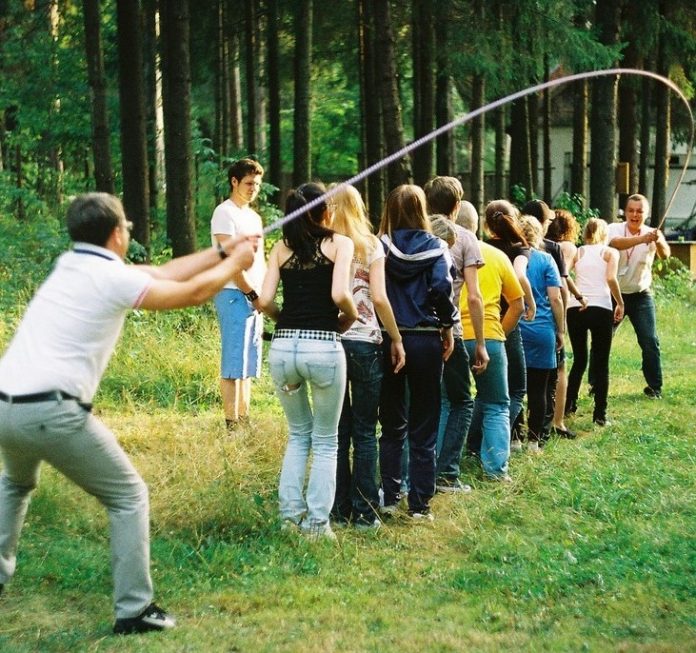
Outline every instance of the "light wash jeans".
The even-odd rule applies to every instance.
[[[109,429],[74,400],[51,401],[23,404],[12,404],[0,401],[0,450],[4,467],[0,480],[0,583],[7,583],[15,571],[17,544],[30,499],[30,493],[38,484],[41,461],[45,461],[106,506],[109,515],[115,610],[116,618],[132,618],[141,613],[152,601],[153,591],[149,570],[149,505],[147,488]]]
[[[344,351],[340,341],[292,338],[274,338],[269,351],[269,369],[281,404],[288,420],[289,435],[279,483],[279,497],[281,517],[309,529],[316,529],[328,524],[329,516],[335,498],[338,424],[346,385],[346,363]],[[305,501],[303,492],[310,450],[313,454]],[[312,402],[310,406],[309,393],[311,387]]]
[[[490,360],[484,373],[479,375],[473,374],[477,390],[474,406],[474,413],[471,426],[472,430],[482,430],[482,439],[480,455],[484,472],[491,477],[501,477],[507,474],[510,451],[510,423],[507,360],[504,341],[486,340],[486,346]],[[466,340],[465,344],[470,357],[474,358],[476,340]]]

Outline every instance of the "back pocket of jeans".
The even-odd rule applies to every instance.
[[[307,369],[311,382],[320,388],[325,388],[335,383],[336,377],[336,368],[337,366],[335,361],[326,362],[326,363],[307,363]]]

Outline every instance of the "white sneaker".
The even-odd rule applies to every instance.
[[[434,522],[434,516],[432,512],[424,512],[426,513],[418,512],[409,512],[408,514],[409,518],[415,522],[420,523],[430,523]]]
[[[541,448],[539,447],[539,443],[535,441],[529,441],[527,447],[527,451],[532,454],[536,455],[541,453]]]
[[[316,541],[323,539],[334,541],[337,539],[336,535],[328,522],[319,522],[303,521],[300,527],[300,531],[309,541]]]
[[[524,449],[523,448],[522,442],[518,439],[513,439],[511,442],[510,446],[511,452],[520,452]]]

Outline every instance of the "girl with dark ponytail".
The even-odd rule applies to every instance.
[[[346,385],[346,363],[339,333],[347,329],[359,316],[352,298],[352,273],[353,243],[349,238],[335,233],[328,227],[332,217],[326,202],[322,202],[283,225],[283,239],[274,246],[269,256],[268,268],[260,297],[261,309],[277,322],[269,354],[269,368],[279,399],[287,418],[289,435],[279,483],[280,513],[285,523],[314,539],[321,537],[335,539],[329,523],[329,515],[335,497],[338,424]],[[326,191],[321,184],[307,183],[290,192],[286,201],[286,215],[320,197]],[[275,304],[275,295],[282,280],[282,309]],[[305,498],[304,489],[310,450],[312,461]]]

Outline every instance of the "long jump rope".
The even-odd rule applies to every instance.
[[[657,229],[662,228],[687,171],[694,143],[694,116],[687,98],[678,86],[668,78],[650,71],[626,68],[614,68],[605,70],[585,72],[566,76],[535,85],[496,100],[461,116],[421,137],[372,165],[303,206],[280,218],[264,228],[264,235],[282,227],[286,223],[298,217],[312,208],[326,201],[347,185],[354,185],[379,170],[402,158],[422,145],[453,129],[489,112],[529,95],[577,81],[602,77],[625,75],[631,75],[652,78],[668,87],[677,94],[687,109],[690,119],[690,134],[687,152],[682,170],[659,223]]]

